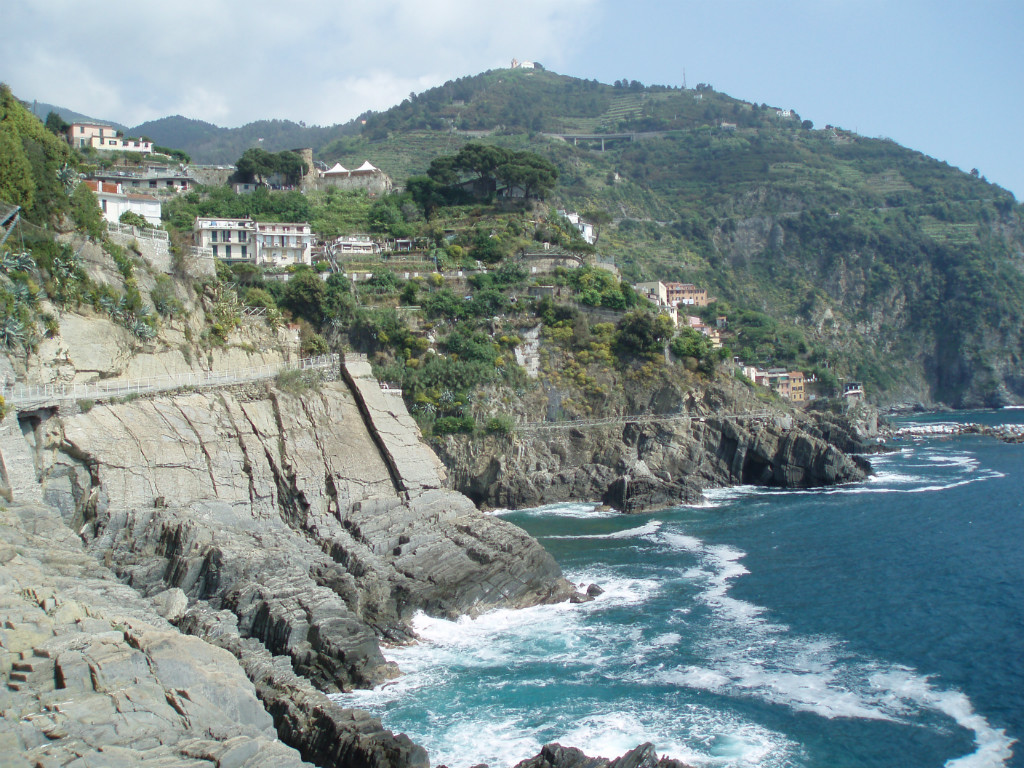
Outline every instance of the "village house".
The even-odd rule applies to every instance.
[[[667,290],[664,284],[659,281],[650,281],[646,282],[638,283],[633,286],[637,293],[646,298],[653,303],[660,307],[665,307],[669,306],[668,301]]]
[[[380,254],[382,250],[381,244],[368,235],[344,235],[337,238],[331,245],[331,249],[335,256],[354,255],[371,255]]]
[[[199,217],[194,224],[194,244],[201,249],[209,248],[215,258],[228,262],[249,262],[261,266],[284,267],[296,264],[312,265],[312,247],[313,237],[309,223],[281,223],[259,222],[246,218],[213,218]]]
[[[565,218],[578,229],[583,239],[590,245],[594,245],[596,241],[595,229],[593,225],[584,221],[577,212],[571,212],[559,209],[556,213]]]
[[[187,192],[197,184],[185,171],[160,165],[152,165],[141,169],[133,167],[126,167],[122,170],[115,167],[105,171],[100,170],[92,173],[91,178],[103,181],[118,183],[126,190],[146,191],[150,193],[171,191],[177,193]]]
[[[863,385],[859,382],[852,381],[844,383],[843,392],[843,398],[849,402],[858,402],[864,399]]]
[[[120,135],[118,131],[110,126],[100,124],[82,123],[73,123],[66,129],[65,136],[69,144],[73,147],[79,148],[92,147],[99,150],[111,151],[115,150],[148,153],[153,151],[153,142],[137,139],[127,139]]]
[[[744,376],[759,385],[773,390],[781,396],[795,403],[803,403],[807,401],[805,385],[807,380],[803,372],[799,371],[790,371],[784,368],[774,368],[765,370],[739,363]]]
[[[161,205],[159,199],[150,195],[134,194],[126,194],[119,183],[103,181],[94,179],[83,182],[96,196],[105,221],[118,223],[122,214],[126,212],[131,212],[141,216],[153,227],[159,227],[161,223]]]
[[[674,306],[682,305],[703,307],[708,305],[708,295],[706,289],[697,288],[694,284],[671,282],[665,284],[667,299],[667,304]]]

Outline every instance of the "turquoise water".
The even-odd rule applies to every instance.
[[[432,764],[507,766],[533,754],[549,740],[580,747],[589,753],[613,757],[643,741],[696,766],[744,767],[947,766],[974,768],[1024,765],[1024,646],[1024,445],[1006,445],[989,438],[966,437],[902,443],[900,453],[872,458],[877,474],[866,483],[819,492],[784,492],[742,488],[713,493],[706,505],[631,517],[594,511],[593,505],[570,504],[502,515],[538,537],[576,583],[601,585],[607,591],[592,603],[495,612],[455,623],[419,616],[415,625],[422,643],[385,651],[407,674],[386,687],[341,697],[346,704],[366,708],[429,749]],[[1024,421],[1024,410],[967,415],[967,419],[994,424]]]

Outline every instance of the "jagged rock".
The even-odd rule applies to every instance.
[[[0,742],[3,765],[82,765],[127,766],[152,763],[173,768],[196,765],[195,758],[208,759],[217,765],[304,766],[299,753],[278,741],[271,715],[262,706],[254,686],[231,654],[196,637],[181,634],[158,615],[148,601],[122,582],[84,549],[79,538],[63,525],[58,511],[43,505],[13,505],[0,509],[0,649]]]
[[[500,607],[569,599],[574,592],[551,557],[520,528],[479,512],[469,499],[444,487],[444,467],[423,443],[400,398],[383,394],[365,365],[346,378],[292,393],[261,385],[161,396],[63,413],[51,407],[25,416],[21,431],[44,497],[86,544],[86,553],[110,565],[144,600],[148,610],[229,651],[240,662],[281,737],[321,765],[426,766],[426,754],[406,738],[392,735],[367,715],[334,707],[321,693],[377,684],[399,673],[380,653],[379,639],[411,640],[408,621],[417,609],[448,617]],[[159,649],[171,639],[144,632],[89,650],[63,648],[53,671],[18,670],[27,685],[56,677],[85,691],[95,675],[110,687],[138,677],[150,661],[170,681],[181,681],[191,666],[206,667],[202,648],[177,669]],[[193,744],[188,754],[227,762],[247,760],[252,746],[218,744]],[[35,625],[7,634],[10,647],[34,649],[47,635]],[[180,717],[197,717],[197,705],[171,686],[166,705]],[[228,700],[219,704],[227,715],[245,724],[256,715]],[[216,689],[197,689],[196,699],[214,702]]]
[[[624,512],[637,512],[699,501],[703,488],[742,484],[755,484],[794,488],[817,487],[864,479],[870,467],[847,452],[865,450],[854,429],[837,417],[816,415],[797,417],[783,413],[778,417],[718,418],[711,416],[590,428],[585,435],[582,430],[561,430],[539,439],[512,443],[495,437],[482,449],[452,437],[440,446],[455,487],[483,506],[515,508],[572,500],[597,500]]]
[[[156,594],[151,599],[155,611],[170,622],[175,623],[183,616],[188,606],[188,598],[180,588],[176,587]]]
[[[665,757],[659,759],[653,744],[648,742],[638,746],[620,757],[611,760],[601,757],[589,757],[580,750],[572,747],[564,747],[556,743],[546,744],[539,754],[517,764],[514,768],[688,768],[687,764]]]

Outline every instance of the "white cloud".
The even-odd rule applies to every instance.
[[[0,53],[0,69],[19,97],[41,99],[96,116],[129,124],[176,113],[233,127],[259,118],[287,118],[325,124],[347,120],[367,109],[384,110],[409,95],[454,78],[505,65],[513,58],[539,60],[556,69],[581,44],[599,0],[521,0],[516,3],[482,3],[477,0],[297,0],[285,4],[275,0],[177,0],[173,6],[146,2],[105,15],[93,7],[61,0],[41,0],[9,12],[6,42]]]

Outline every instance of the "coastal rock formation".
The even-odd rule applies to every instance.
[[[774,416],[724,418],[711,415],[659,420],[626,421],[620,425],[536,430],[528,439],[491,438],[485,446],[451,438],[442,445],[442,454],[452,471],[454,486],[481,505],[512,508],[581,499],[600,501],[628,513],[699,501],[704,488],[741,484],[752,484],[790,488],[816,487],[864,479],[868,470],[867,463],[845,452],[864,449],[856,433],[834,417],[801,418],[781,414]]]
[[[301,381],[278,387],[268,383],[162,395],[82,409],[47,407],[10,416],[0,440],[6,492],[16,503],[35,498],[42,519],[62,537],[83,542],[80,557],[109,568],[102,577],[122,590],[121,604],[146,603],[146,620],[197,647],[175,646],[183,668],[211,653],[248,685],[254,712],[243,721],[280,737],[318,765],[426,766],[424,750],[384,729],[369,715],[336,707],[323,694],[381,683],[399,673],[380,653],[380,640],[409,641],[408,621],[416,610],[447,616],[568,599],[574,592],[544,549],[515,525],[481,514],[468,498],[445,488],[444,467],[421,439],[400,398],[382,391],[364,362],[352,361],[339,381]],[[143,634],[118,640],[146,653]],[[167,620],[196,637],[183,637]],[[224,703],[230,713],[243,705]],[[16,651],[36,652],[31,644]]]
[[[298,752],[278,741],[272,718],[262,705],[252,683],[228,652],[178,631],[160,616],[152,604],[119,580],[90,553],[53,508],[41,505],[0,506],[0,610],[5,618],[0,632],[0,760],[6,767],[68,764],[122,766],[157,764],[170,767],[203,765],[288,768],[305,765]]]
[[[654,745],[648,742],[640,745],[620,757],[612,759],[597,757],[589,757],[577,748],[565,747],[555,743],[545,745],[539,754],[534,757],[518,763],[514,768],[688,768],[688,764],[667,757],[659,758]]]

